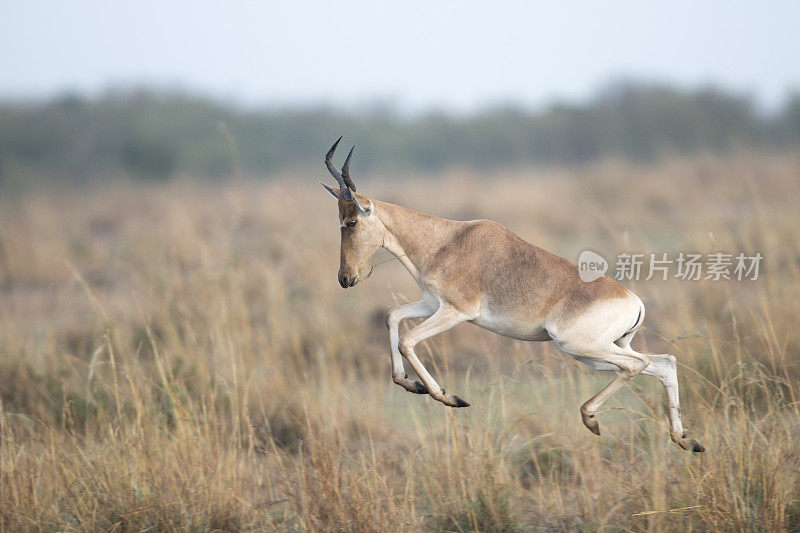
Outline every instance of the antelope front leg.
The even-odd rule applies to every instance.
[[[399,343],[399,350],[412,366],[430,395],[437,400],[451,407],[466,407],[471,404],[454,395],[448,395],[436,382],[421,363],[414,350],[415,345],[424,340],[449,329],[458,324],[472,318],[443,303],[435,313],[421,324],[404,334]]]
[[[428,394],[428,389],[419,381],[409,379],[405,372],[401,354],[399,348],[399,325],[400,321],[410,318],[428,318],[435,312],[425,300],[420,301],[404,304],[391,309],[387,315],[386,324],[389,331],[391,357],[392,375],[393,381],[410,392],[420,394]]]

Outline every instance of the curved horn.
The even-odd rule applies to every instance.
[[[350,176],[349,169],[350,162],[355,146],[354,144],[353,146],[348,154],[344,163],[341,170],[341,173],[346,184],[352,191],[356,191],[356,188]]]
[[[355,144],[349,152],[343,165],[341,171],[341,175],[347,186],[352,191],[356,191],[356,188],[349,174],[349,167],[355,146]],[[373,208],[372,204],[365,208],[360,204],[355,195],[351,193],[352,201],[354,201],[361,215],[365,217],[369,216],[372,212]]]
[[[325,163],[329,171],[339,184],[341,194],[343,199],[348,201],[353,199],[353,196],[341,173],[336,168],[332,161],[333,154],[342,138],[341,135],[327,153],[325,159]]]

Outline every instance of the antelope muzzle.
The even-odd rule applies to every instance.
[[[340,269],[338,276],[339,284],[344,288],[348,288],[354,286],[358,281],[358,273],[351,274]]]

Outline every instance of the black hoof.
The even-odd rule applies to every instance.
[[[705,452],[705,448],[699,443],[693,439],[689,439],[688,443],[690,451],[697,453]]]
[[[470,404],[459,397],[454,395],[453,398],[456,404],[456,405],[452,407],[468,407],[471,405]]]
[[[417,380],[416,379],[413,383],[413,390],[409,389],[411,393],[420,394],[428,394],[428,390],[425,386],[424,384]]]
[[[670,435],[673,441],[681,447],[682,449],[696,453],[701,453],[705,451],[705,447],[693,439],[686,439],[685,434],[678,438],[670,431]]]
[[[600,435],[599,424],[595,418],[595,416],[587,414],[581,413],[583,422],[586,427],[593,433],[598,436]]]
[[[444,390],[441,391],[441,396],[435,396],[435,399],[441,402],[445,405],[454,408],[467,407],[471,405],[459,397],[455,395],[450,395],[446,394]]]
[[[394,381],[401,386],[406,390],[412,393],[419,394],[428,394],[428,389],[421,382],[417,380],[413,381],[409,379],[406,375],[403,379],[395,379]]]
[[[669,435],[676,444],[685,450],[690,452],[699,453],[706,451],[705,447],[694,439],[687,439],[685,434],[680,437],[681,438],[676,437],[674,433],[670,430]]]

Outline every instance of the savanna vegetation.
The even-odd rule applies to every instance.
[[[473,405],[456,411],[391,383],[385,315],[389,307],[419,297],[412,280],[395,260],[376,265],[370,278],[344,292],[337,282],[339,232],[334,201],[315,181],[329,135],[316,145],[317,174],[287,173],[279,181],[206,184],[177,179],[169,183],[95,185],[66,192],[43,189],[0,197],[0,530],[143,530],[522,531],[538,530],[723,531],[800,530],[800,213],[800,158],[795,152],[673,156],[648,165],[618,160],[491,171],[448,170],[402,179],[387,171],[371,181],[359,176],[359,192],[450,218],[492,217],[529,240],[573,260],[587,247],[612,258],[617,252],[761,252],[765,258],[757,281],[627,281],[648,306],[646,322],[633,344],[641,351],[677,355],[686,429],[708,448],[704,455],[685,452],[669,441],[663,387],[654,378],[638,377],[598,413],[603,435],[596,438],[582,424],[577,407],[610,380],[563,355],[551,344],[514,342],[465,323],[419,346],[419,353],[441,384]]]
[[[186,175],[220,181],[235,173],[258,177],[300,169],[316,170],[320,147],[342,134],[359,146],[358,168],[362,171],[410,171],[439,172],[455,166],[483,171],[543,164],[582,163],[618,156],[638,162],[652,162],[674,154],[728,153],[743,149],[783,149],[800,144],[800,95],[790,96],[772,112],[761,111],[748,96],[713,87],[688,90],[660,84],[624,81],[607,85],[586,103],[557,103],[534,110],[509,105],[458,115],[435,112],[407,115],[387,104],[347,111],[323,107],[314,109],[244,108],[180,92],[114,91],[90,98],[70,94],[47,101],[0,101],[0,186],[23,188],[32,183],[65,184],[108,182],[121,177],[162,181]]]

